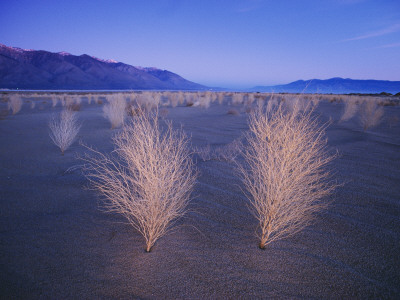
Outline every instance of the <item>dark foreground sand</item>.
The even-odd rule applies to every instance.
[[[84,189],[86,182],[79,169],[69,169],[81,163],[75,157],[86,150],[76,142],[62,157],[48,136],[48,121],[52,113],[61,109],[59,105],[54,109],[49,102],[38,104],[32,111],[25,102],[21,112],[0,121],[0,294],[3,299],[96,299],[100,298],[127,299],[133,298],[152,299],[202,299],[285,298],[400,298],[400,123],[390,126],[385,122],[376,128],[363,132],[355,120],[339,124],[335,122],[327,131],[330,146],[339,150],[340,156],[332,165],[338,180],[344,183],[329,200],[334,200],[328,210],[320,215],[313,225],[295,236],[272,244],[264,251],[258,249],[254,233],[257,223],[249,212],[233,166],[229,162],[214,160],[197,162],[200,175],[190,207],[191,211],[171,233],[159,240],[150,254],[144,252],[144,239],[118,216],[101,212],[98,208],[98,199],[94,192]],[[241,135],[246,128],[246,115],[227,115],[229,106],[214,104],[208,109],[193,107],[170,108],[168,118],[192,135],[193,146],[223,146]],[[110,125],[102,116],[101,106],[84,104],[78,115],[83,124],[78,138],[102,151],[107,152],[112,150]],[[337,121],[343,105],[324,102],[317,108],[323,122],[330,117]],[[385,107],[385,117],[400,116],[400,107]]]

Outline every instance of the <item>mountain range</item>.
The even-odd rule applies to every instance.
[[[204,90],[210,88],[187,80],[172,72],[155,68],[133,66],[112,60],[104,60],[85,54],[78,56],[65,52],[54,53],[41,50],[29,50],[11,47],[0,44],[0,89],[67,90],[144,90],[148,89],[161,90]],[[323,93],[343,94],[352,93],[377,93],[386,92],[395,94],[400,92],[400,81],[370,80],[363,80],[345,79],[337,77],[324,80],[316,79],[295,81],[288,84],[271,86],[258,86],[245,90],[254,92]]]
[[[124,63],[111,60],[104,60],[84,54],[79,56],[74,55],[64,52],[54,53],[41,50],[28,50],[6,46],[0,43],[0,88],[7,89],[47,89],[54,90],[61,89],[66,90],[70,89],[81,90],[114,90],[137,89],[182,90],[202,90],[207,89],[205,86],[189,81],[176,74],[169,71],[152,68],[135,67]]]
[[[279,93],[283,92],[292,93],[325,93],[340,94],[357,93],[372,94],[384,92],[395,94],[400,92],[400,81],[372,80],[365,80],[345,79],[338,77],[324,80],[316,79],[295,81],[288,84],[271,86],[257,86],[250,89],[251,91],[266,92],[272,92]]]

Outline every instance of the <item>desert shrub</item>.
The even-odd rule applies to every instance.
[[[399,105],[399,102],[392,99],[386,99],[379,101],[378,105],[383,106],[395,106]]]
[[[248,144],[243,153],[245,164],[238,164],[239,172],[244,183],[251,204],[250,208],[259,223],[259,246],[262,250],[271,242],[287,237],[299,231],[309,224],[316,212],[323,208],[327,205],[321,200],[333,190],[334,185],[329,182],[329,172],[324,169],[334,157],[327,152],[326,146],[327,142],[324,136],[325,126],[319,126],[317,119],[313,117],[311,110],[294,109],[290,112],[281,104],[268,111],[261,106],[250,115],[249,125],[250,131],[246,136]]]
[[[228,115],[239,115],[239,111],[236,109],[229,109],[227,112]]]
[[[211,100],[212,103],[216,101],[217,101],[218,97],[217,93],[215,92],[209,92],[209,96]]]
[[[246,105],[250,105],[254,102],[255,98],[255,94],[253,93],[249,93],[247,94]]]
[[[213,155],[210,144],[207,144],[207,146],[199,147],[193,147],[193,153],[197,154],[200,158],[200,159],[204,161],[208,161],[212,159]]]
[[[149,92],[148,95],[145,110],[148,111],[155,109],[157,109],[161,102],[161,100],[162,94],[159,92]]]
[[[52,104],[53,109],[57,104],[58,102],[58,98],[56,96],[52,96],[51,98]]]
[[[90,105],[92,101],[93,99],[94,101],[94,97],[90,94],[89,93],[86,97],[88,105]]]
[[[315,95],[315,94],[311,96],[310,100],[311,104],[315,107],[314,108],[318,107],[319,104],[321,100],[319,96],[318,98],[318,95]]]
[[[185,103],[185,93],[183,92],[178,92],[178,102],[181,106],[182,105]]]
[[[272,98],[272,96],[267,102],[266,110],[268,114],[270,112],[278,105],[278,102],[276,98]],[[263,104],[259,102],[258,103],[258,107],[261,107]]]
[[[81,103],[74,103],[70,104],[66,106],[67,110],[73,111],[77,112],[75,111],[80,111],[81,109]]]
[[[136,101],[135,105],[141,107],[139,108],[145,112],[149,112],[158,108],[158,106],[160,103],[161,96],[159,93],[153,92],[143,92],[137,96],[135,101]]]
[[[179,101],[180,94],[182,94],[182,92],[176,92],[169,94],[169,95],[168,99],[171,106],[172,107],[176,107],[178,105]]]
[[[354,98],[347,98],[345,102],[344,103],[344,108],[340,119],[339,122],[347,121],[354,117],[358,110],[358,105]]]
[[[184,102],[181,104],[185,104],[185,106],[189,107],[194,106],[195,102],[195,97],[193,92],[185,92],[184,95]]]
[[[220,105],[222,105],[224,101],[225,97],[225,93],[223,92],[218,92],[217,95],[217,100]]]
[[[57,145],[60,149],[63,156],[65,149],[66,151],[74,141],[80,129],[80,125],[79,125],[76,117],[76,113],[70,110],[63,110],[58,116],[54,115],[49,123],[50,133],[49,132],[50,137],[56,146]]]
[[[22,102],[21,98],[17,95],[10,95],[10,97],[8,103],[8,109],[11,110],[13,115],[17,113],[21,110],[23,102]]]
[[[185,99],[185,94],[181,91],[173,93],[173,95],[170,99],[170,102],[172,107],[176,107],[179,103],[181,105],[184,103]]]
[[[110,212],[115,212],[124,216],[131,225],[142,234],[146,242],[146,251],[150,252],[155,242],[167,232],[175,220],[185,214],[188,201],[196,179],[194,168],[187,146],[187,138],[183,132],[173,130],[171,123],[167,123],[167,128],[163,131],[160,127],[157,113],[150,115],[142,112],[127,125],[113,139],[115,146],[115,150],[112,155],[105,155],[93,150],[83,158],[85,162],[85,173],[93,188],[98,191],[104,200],[104,208]]]
[[[340,102],[340,98],[336,96],[334,96],[330,98],[329,102],[331,103],[335,103]]]
[[[75,104],[75,100],[72,96],[68,95],[67,95],[62,99],[61,104],[64,107],[68,107],[66,108],[70,107]]]
[[[111,125],[111,129],[114,129],[121,126],[124,122],[126,113],[126,108],[127,104],[124,98],[119,96],[111,96],[107,104],[104,105],[103,108],[104,117],[109,120],[109,121]]]
[[[242,152],[243,145],[241,139],[239,138],[223,146],[217,147],[213,150],[209,143],[205,146],[199,147],[193,147],[193,153],[197,154],[200,158],[200,159],[204,161],[208,161],[213,159],[217,160],[222,161],[234,162],[236,159]]]
[[[243,104],[244,99],[243,98],[243,94],[241,93],[234,93],[232,96],[232,104],[235,105],[239,105]]]
[[[363,102],[360,108],[359,121],[364,130],[375,127],[380,123],[384,114],[384,110],[382,106],[378,106],[376,101],[370,99]]]
[[[133,117],[137,115],[141,112],[141,110],[138,106],[131,103],[127,103],[126,108],[126,114],[131,117]]]
[[[296,113],[295,110],[298,110],[303,111],[311,107],[312,102],[304,95],[283,95],[281,98],[281,102],[285,103],[283,104],[285,108],[285,109],[289,111],[289,112]]]
[[[203,97],[200,97],[198,102],[198,106],[205,109],[209,108],[210,104],[212,99],[210,94],[208,93],[205,94],[201,96]]]
[[[214,158],[218,160],[228,161],[233,163],[236,159],[242,152],[243,145],[241,139],[235,139],[235,140],[228,144],[224,146],[216,148],[214,152]]]

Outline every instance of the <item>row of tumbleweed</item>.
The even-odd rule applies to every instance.
[[[246,94],[234,93],[230,96],[233,105],[258,103],[249,110],[249,131],[245,136],[245,144],[239,139],[211,154],[210,146],[193,149],[203,160],[209,160],[215,155],[235,164],[244,183],[252,212],[259,222],[259,246],[263,249],[271,242],[292,235],[307,226],[318,211],[326,207],[328,195],[335,187],[326,168],[335,156],[328,153],[324,132],[327,125],[320,125],[314,116],[312,106],[316,106],[320,99],[312,96],[289,99],[287,95],[271,97],[262,101]],[[146,251],[150,252],[155,242],[167,232],[175,220],[184,215],[196,180],[197,173],[189,148],[189,140],[182,130],[172,130],[172,123],[167,123],[167,130],[160,130],[159,109],[162,93],[147,93],[153,97],[146,100],[146,94],[135,96],[135,101],[129,101],[121,94],[110,96],[103,108],[104,116],[109,120],[112,129],[123,126],[121,131],[114,136],[115,151],[108,155],[87,147],[89,151],[83,158],[85,162],[85,174],[94,189],[101,193],[107,211],[121,213],[135,229],[142,234],[146,242]],[[52,118],[49,124],[51,138],[63,153],[73,142],[80,128],[76,115],[80,103],[69,96],[59,101],[65,108],[59,115]],[[364,130],[376,126],[382,120],[383,108],[375,101],[360,102],[358,97],[350,97],[346,99],[340,122],[348,121],[359,112],[359,120]],[[189,93],[189,98],[183,93],[170,93],[169,105],[191,100],[185,104],[192,107],[192,101],[204,101],[205,97],[195,98],[196,93]],[[9,101],[9,106],[13,113],[21,109],[22,103],[12,96]],[[219,100],[218,96],[214,96],[199,107],[208,107],[210,101]],[[127,114],[132,116],[130,123],[124,125]],[[239,163],[236,158],[239,154],[243,156],[243,162]],[[89,97],[93,102],[100,102],[99,98]]]
[[[110,121],[112,129],[119,127],[123,124],[126,114],[135,115],[136,104],[148,111],[156,107],[164,107],[160,112],[160,116],[166,116],[168,112],[167,107],[175,107],[179,105],[207,108],[214,102],[221,104],[227,102],[233,107],[226,113],[237,116],[240,112],[235,106],[247,113],[252,111],[255,103],[264,103],[285,102],[288,107],[296,103],[301,107],[310,103],[315,107],[322,101],[329,101],[333,103],[343,103],[343,112],[338,122],[345,122],[357,116],[359,123],[364,130],[377,126],[383,119],[383,106],[399,104],[391,97],[365,97],[349,95],[335,95],[305,94],[301,95],[287,94],[250,93],[230,92],[200,92],[166,91],[162,92],[145,91],[141,92],[101,93],[86,93],[85,95],[57,92],[44,94],[23,92],[19,93],[4,93],[0,102],[7,102],[7,109],[0,110],[0,120],[5,119],[10,111],[14,115],[18,113],[23,106],[23,102],[29,103],[32,110],[39,102],[39,109],[44,109],[45,103],[50,103],[54,109],[59,103],[66,109],[73,111],[80,111],[83,101],[89,104],[93,103],[101,105],[106,102],[103,108],[105,115]],[[386,121],[391,126],[400,120],[392,117]]]
[[[302,106],[296,103],[290,106],[276,103],[272,105],[260,105],[250,114],[249,123],[250,130],[245,136],[246,146],[242,143],[235,144],[244,158],[244,163],[239,163],[233,158],[244,183],[253,213],[259,222],[259,247],[263,249],[270,243],[295,233],[307,226],[317,212],[326,206],[325,197],[335,188],[325,167],[336,157],[327,153],[324,131],[326,126],[320,126],[310,106]],[[142,234],[146,242],[146,252],[150,251],[157,240],[165,234],[176,219],[184,215],[198,175],[191,157],[188,138],[182,130],[172,130],[172,123],[167,123],[167,130],[161,130],[159,122],[158,109],[147,111],[139,106],[135,106],[136,114],[130,123],[125,125],[113,138],[115,149],[111,154],[104,154],[88,147],[88,153],[82,158],[85,162],[85,174],[94,189],[99,192],[104,200],[104,206],[108,211],[122,214],[135,229]],[[60,125],[63,121],[67,127],[75,122],[73,112],[61,112]],[[78,128],[77,122],[73,130],[69,128],[74,134]],[[122,105],[116,102],[109,107]],[[56,140],[54,132],[51,139]],[[104,109],[105,114],[110,110]],[[69,122],[64,121],[69,118]]]

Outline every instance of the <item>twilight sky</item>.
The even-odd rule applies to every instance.
[[[75,55],[87,54],[106,59],[112,59],[136,66],[156,67],[174,72],[189,80],[209,86],[239,88],[286,83],[300,79],[341,77],[359,79],[400,80],[400,0],[394,0],[219,0],[124,0],[67,0],[0,0],[0,43],[10,46],[55,52],[65,51]]]

